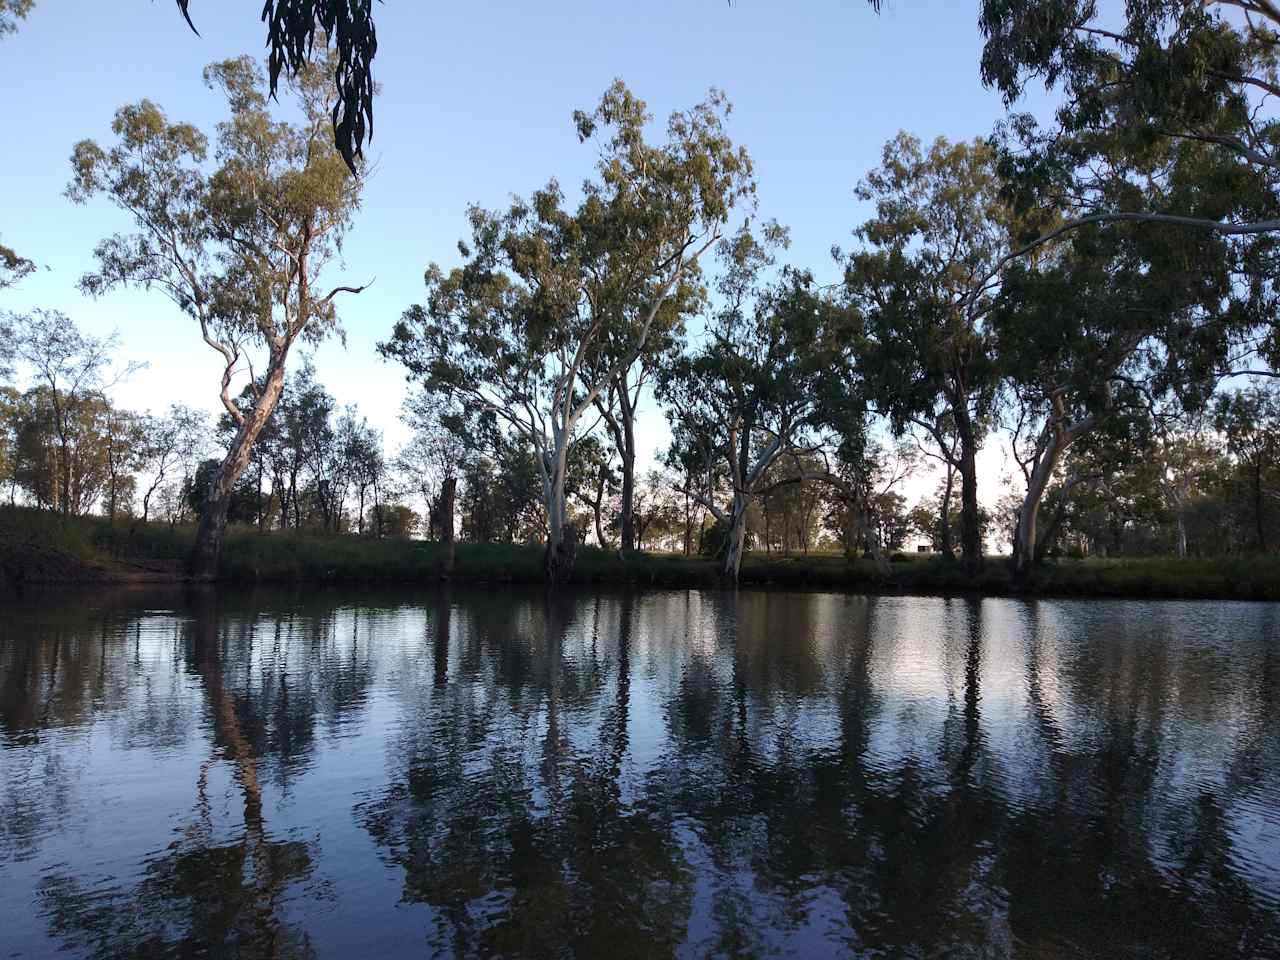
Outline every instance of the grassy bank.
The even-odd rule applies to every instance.
[[[312,582],[350,583],[460,581],[536,583],[542,580],[542,551],[537,547],[495,544],[457,544],[452,572],[446,572],[446,553],[440,545],[408,540],[383,540],[232,529],[223,552],[222,578],[229,581],[271,583]],[[194,532],[191,528],[89,518],[63,518],[44,512],[20,508],[0,508],[0,578],[8,583],[169,582],[182,579]],[[1033,587],[1034,593],[1068,596],[1254,599],[1280,600],[1280,556],[1249,556],[1199,560],[1164,558],[1062,561],[1045,566]],[[840,556],[779,557],[756,554],[746,557],[740,577],[743,586],[937,593],[979,592],[997,594],[1012,592],[1007,560],[989,557],[983,574],[971,579],[957,565],[930,558],[900,557],[883,576],[869,561],[849,562]],[[717,587],[719,565],[712,560],[661,554],[639,554],[621,559],[613,552],[582,547],[572,579],[581,584],[634,584],[642,586]]]

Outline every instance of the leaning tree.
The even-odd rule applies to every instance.
[[[1112,223],[1081,228],[1036,260],[1010,266],[991,323],[1013,423],[1012,451],[1027,486],[1018,510],[1013,552],[1015,578],[1025,580],[1051,541],[1038,535],[1039,507],[1074,444],[1112,419],[1174,403],[1192,412],[1201,408],[1218,381],[1214,373],[1228,365],[1230,344],[1277,308],[1265,285],[1238,284],[1236,279],[1246,267],[1236,259],[1237,248],[1218,235],[1163,225]],[[1077,470],[1059,480],[1058,497],[1090,478]]]
[[[201,520],[192,557],[192,571],[199,577],[215,576],[232,493],[281,395],[290,351],[298,340],[315,344],[338,329],[335,298],[364,288],[345,285],[321,288],[321,276],[337,255],[358,203],[362,180],[351,173],[326,134],[331,98],[328,61],[313,61],[290,82],[305,122],[289,124],[270,115],[266,79],[252,58],[244,57],[211,65],[204,73],[207,85],[224,93],[231,115],[217,126],[213,164],[206,136],[193,126],[169,120],[158,106],[146,100],[119,109],[112,127],[118,142],[107,150],[88,139],[75,146],[69,196],[80,203],[103,193],[129,216],[138,232],[107,237],[96,248],[97,269],[82,278],[81,287],[94,297],[128,284],[161,291],[197,323],[203,341],[222,358],[220,400],[237,429],[218,470]],[[232,382],[242,370],[247,371],[252,400],[242,405],[233,397]],[[254,373],[254,357],[266,354],[261,376]]]
[[[570,449],[598,398],[654,344],[652,333],[661,313],[696,301],[699,258],[718,241],[736,205],[754,196],[750,159],[724,131],[729,105],[718,91],[693,108],[670,115],[664,144],[647,143],[644,129],[650,118],[645,106],[618,80],[592,113],[574,113],[579,138],[601,145],[596,178],[585,181],[577,208],[569,208],[556,181],[500,213],[471,207],[472,239],[460,246],[465,265],[446,273],[434,264],[426,272],[427,302],[407,310],[380,351],[405,365],[410,378],[460,404],[468,413],[489,415],[531,444],[536,454],[547,521],[547,573],[554,582],[568,572],[575,532],[568,523],[565,492]]]

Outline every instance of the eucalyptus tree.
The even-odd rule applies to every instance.
[[[0,244],[0,291],[16,284],[35,270],[35,264],[30,260],[20,255],[14,250],[4,244]]]
[[[810,480],[810,476],[824,474],[828,465],[812,452],[778,459],[767,473],[764,482],[769,492],[759,497],[758,502],[762,528],[758,532],[765,551],[770,552],[776,542],[782,555],[790,555],[794,545],[807,555],[821,533],[821,522],[827,513],[831,491],[823,484]]]
[[[513,439],[502,437],[487,455],[469,455],[461,464],[460,477],[462,481],[459,507],[462,536],[472,542],[510,542],[537,537],[545,538],[547,531],[534,456],[522,438]]]
[[[332,418],[337,410],[336,400],[315,377],[315,369],[309,357],[286,378],[275,413],[261,434],[253,452],[256,467],[262,472],[270,472],[273,496],[280,513],[280,527],[300,529],[318,509],[323,527],[330,528],[336,516],[333,497],[345,476],[342,451],[337,443]],[[219,430],[225,437],[234,438],[238,426],[229,416],[223,415]],[[253,388],[246,385],[245,391],[251,395]]]
[[[1112,224],[1084,226],[1051,249],[1042,248],[1036,259],[1010,266],[991,322],[1014,416],[1012,451],[1026,484],[1014,540],[1014,577],[1026,578],[1046,547],[1037,543],[1037,520],[1041,502],[1071,445],[1109,418],[1120,416],[1133,407],[1150,408],[1175,400],[1192,411],[1202,406],[1216,383],[1214,372],[1228,364],[1229,330],[1250,328],[1276,307],[1272,297],[1262,295],[1263,285],[1239,285],[1233,246],[1220,236],[1163,225]],[[1058,487],[1063,496],[1083,477],[1076,473]]]
[[[726,135],[727,100],[716,90],[698,106],[670,115],[663,144],[649,144],[644,135],[650,116],[643,104],[619,80],[608,89],[593,112],[573,114],[579,139],[600,144],[595,177],[583,183],[581,201],[571,210],[555,180],[526,200],[518,199],[504,212],[470,208],[471,242],[459,245],[465,265],[446,273],[434,264],[426,270],[427,302],[407,310],[380,351],[405,365],[410,377],[473,413],[484,411],[534,447],[548,526],[546,569],[552,581],[564,576],[573,538],[565,505],[568,453],[586,417],[611,384],[656,344],[652,334],[662,312],[693,297],[701,256],[719,240],[735,206],[754,194],[749,156]]]
[[[37,507],[72,516],[86,515],[107,488],[111,477],[107,456],[109,423],[115,409],[101,392],[58,393],[46,384],[40,383],[16,398],[12,408],[11,483],[24,491]]]
[[[941,466],[942,478],[937,491],[937,505],[934,511],[937,518],[926,524],[921,516],[918,520],[919,529],[929,535],[935,543],[937,551],[948,560],[954,560],[954,542],[953,531],[958,525],[958,516],[953,517],[953,508],[957,467],[960,461],[957,437],[948,417],[944,413],[930,424],[930,428],[923,437],[918,434],[911,435],[920,453],[925,457],[935,461]]]
[[[34,0],[0,0],[0,39],[17,31],[18,21],[25,19],[34,5]]]
[[[1198,501],[1205,501],[1210,495],[1216,479],[1226,474],[1224,450],[1210,435],[1203,417],[1194,417],[1179,430],[1163,431],[1158,444],[1158,480],[1166,507],[1173,517],[1175,528],[1175,552],[1178,557],[1186,558],[1189,548],[1188,519]]]
[[[817,434],[833,417],[833,393],[841,394],[851,386],[843,374],[848,341],[848,312],[820,290],[810,273],[786,269],[774,284],[757,289],[757,277],[767,254],[745,230],[724,248],[730,265],[721,288],[725,305],[708,320],[705,343],[675,360],[662,370],[658,391],[672,425],[673,441],[667,460],[685,469],[692,485],[683,491],[705,507],[725,528],[727,535],[722,571],[726,579],[736,583],[744,550],[748,509],[770,490],[769,469],[786,456],[818,449]],[[780,483],[800,482],[804,474],[795,471]]]
[[[1077,531],[1108,553],[1133,552],[1135,531],[1151,531],[1166,513],[1161,481],[1164,468],[1159,448],[1160,438],[1179,416],[1176,404],[1125,405],[1119,414],[1105,418],[1071,445],[1064,463],[1065,482],[1049,492],[1045,503],[1053,505],[1043,531],[1037,535],[1038,545],[1048,548],[1065,528]],[[1073,478],[1081,478],[1073,487]]]
[[[458,479],[470,440],[464,442],[463,435],[471,432],[460,423],[461,413],[452,409],[437,394],[414,392],[402,405],[401,420],[414,431],[411,437],[394,458],[393,465],[403,478],[422,499],[428,524],[427,535],[452,547],[455,537],[455,517]]]
[[[102,503],[103,514],[112,521],[122,514],[131,515],[137,483],[134,474],[145,462],[145,421],[134,412],[110,406],[102,417],[101,453],[106,472]]]
[[[612,468],[612,452],[594,435],[588,434],[573,446],[569,457],[566,490],[592,512],[597,545],[603,549],[609,545],[606,536],[604,514],[607,496],[619,484]],[[632,550],[636,543],[632,532]]]
[[[164,415],[146,417],[143,428],[142,453],[143,465],[150,477],[150,482],[142,497],[142,521],[149,520],[151,501],[163,484],[176,472],[181,474],[181,482],[185,485],[194,474],[197,465],[203,458],[208,443],[209,429],[207,415],[202,411],[179,404],[171,404]]]
[[[129,216],[138,232],[105,238],[96,248],[97,269],[81,279],[82,290],[96,297],[125,284],[160,290],[197,323],[202,340],[222,358],[221,402],[237,428],[202,515],[191,562],[197,577],[215,576],[231,495],[281,395],[290,351],[298,340],[314,344],[339,329],[335,301],[340,294],[364,289],[342,284],[323,290],[320,277],[337,255],[358,203],[362,179],[351,174],[325,133],[331,101],[326,62],[309,62],[290,83],[303,116],[300,124],[276,120],[269,111],[267,82],[254,60],[244,57],[215,64],[204,70],[205,82],[225,95],[231,115],[218,125],[212,166],[207,137],[192,125],[172,121],[149,100],[120,108],[112,125],[118,141],[107,150],[86,139],[75,146],[69,196],[80,203],[102,193]],[[243,405],[232,398],[232,381],[244,367],[248,370],[253,401]],[[253,370],[254,353],[266,352],[261,378]]]
[[[43,389],[43,403],[47,405],[49,424],[56,443],[56,468],[53,474],[51,500],[64,514],[81,513],[93,499],[75,493],[85,486],[76,479],[78,458],[73,454],[77,446],[83,447],[87,425],[100,419],[98,412],[110,408],[103,395],[108,388],[141,368],[142,364],[130,363],[112,372],[112,354],[118,346],[118,337],[97,338],[81,333],[71,319],[59,311],[38,309],[30,313],[11,318],[14,356],[27,367],[33,381]],[[90,432],[100,432],[96,424]]]
[[[603,349],[593,359],[598,367],[612,370],[604,389],[594,402],[619,461],[619,524],[620,549],[625,552],[636,548],[634,504],[636,486],[635,467],[638,453],[635,426],[636,414],[646,387],[653,386],[660,364],[676,350],[684,334],[684,319],[699,308],[700,291],[688,284],[683,285],[676,296],[669,299],[655,317],[649,336],[651,346],[637,354],[632,352],[625,338],[618,342],[612,342],[608,330],[603,339]],[[623,309],[643,309],[642,301],[633,307]]]
[[[368,425],[366,417],[358,417],[354,407],[349,407],[339,419],[335,432],[337,444],[341,449],[346,478],[354,490],[357,501],[357,533],[364,534],[365,506],[369,493],[373,493],[373,510],[378,536],[382,536],[381,523],[382,487],[386,477],[386,462],[383,454],[381,433]]]
[[[882,572],[888,568],[883,554],[885,529],[895,525],[895,518],[884,515],[885,505],[897,506],[901,495],[895,490],[917,471],[920,461],[919,451],[912,444],[901,439],[891,445],[874,439],[872,418],[859,409],[846,425],[838,429],[834,446],[834,478],[827,481],[835,488],[836,499],[845,513],[844,523],[847,536],[846,551],[851,551],[859,539]]]
[[[1217,398],[1214,411],[1215,427],[1224,436],[1228,450],[1235,459],[1239,471],[1246,480],[1253,522],[1256,549],[1263,553],[1269,546],[1267,517],[1274,512],[1280,512],[1280,504],[1272,506],[1273,501],[1280,501],[1280,391],[1255,386]]]
[[[331,435],[329,419],[335,409],[335,400],[315,378],[314,367],[309,357],[286,378],[275,413],[261,433],[252,454],[263,471],[269,471],[281,529],[286,529],[292,524],[297,529],[301,529],[303,517],[302,494],[310,464],[325,453],[325,447]],[[227,437],[233,438],[237,429],[236,423],[224,414],[219,428]],[[245,387],[251,395],[253,387]]]
[[[290,424],[291,442],[297,444],[309,482],[304,492],[309,520],[314,520],[318,511],[321,529],[337,531],[348,482],[346,448],[339,440],[333,417],[337,410],[335,399],[318,383],[314,388],[298,399],[302,402],[293,411],[299,416]],[[297,501],[296,485],[294,495]]]
[[[982,565],[976,461],[993,410],[1000,378],[987,318],[994,302],[993,272],[1010,248],[1013,217],[1001,197],[994,150],[984,141],[952,143],[940,137],[926,149],[916,137],[902,132],[885,146],[881,165],[859,182],[856,196],[873,204],[875,213],[854,232],[862,246],[846,259],[845,287],[851,302],[863,318],[868,391],[878,411],[888,417],[898,436],[913,428],[924,431],[961,477],[961,545],[966,568],[972,572]]]
[[[1280,92],[1277,55],[1280,7],[1268,0],[1158,0],[1128,4],[1116,15],[1094,0],[984,0],[979,23],[986,38],[981,67],[983,79],[1013,105],[1030,82],[1041,81],[1062,95],[1052,122],[1042,128],[1029,116],[1015,117],[1005,130],[1002,164],[1019,206],[1060,210],[1065,222],[1044,231],[1015,254],[1085,224],[1103,222],[1163,223],[1231,238],[1241,260],[1253,261],[1246,283],[1273,286],[1280,225],[1280,119],[1266,100]],[[1233,356],[1233,371],[1254,355],[1263,359],[1254,372],[1275,377],[1280,369],[1280,330],[1273,316],[1243,342],[1249,348]],[[1186,204],[1187,194],[1177,188],[1187,166],[1169,163],[1169,156],[1192,150],[1199,153],[1194,176],[1217,194],[1215,204]]]

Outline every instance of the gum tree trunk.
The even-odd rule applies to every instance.
[[[545,556],[545,565],[548,583],[555,585],[567,579],[572,569],[576,554],[577,532],[568,521],[565,492],[567,445],[557,442],[558,451],[544,476],[544,490],[548,524],[548,535]]]
[[[605,485],[605,475],[603,470],[597,480],[596,494],[593,503],[594,522],[597,544],[600,549],[608,549],[603,531],[602,518],[602,508]]]
[[[1052,394],[1052,414],[1046,428],[1048,432],[1045,444],[1028,479],[1027,491],[1019,512],[1013,551],[1013,577],[1015,582],[1025,583],[1036,565],[1040,563],[1062,520],[1065,508],[1067,488],[1063,488],[1056,513],[1045,537],[1041,540],[1037,535],[1038,514],[1046,489],[1064,455],[1073,442],[1096,427],[1099,418],[1096,414],[1068,423],[1065,405],[1059,391]]]
[[[954,560],[954,548],[950,516],[951,504],[953,494],[955,467],[948,462],[946,469],[945,487],[939,511],[939,543],[940,553],[949,560]]]
[[[729,528],[722,574],[726,580],[734,584],[738,583],[745,541],[747,505],[747,497],[740,492],[735,492],[729,518]]]
[[[634,469],[635,457],[634,450],[622,454],[621,506],[621,529],[620,533],[621,547],[622,551],[635,551],[634,502]],[[632,433],[628,426],[627,433]]]
[[[1262,460],[1260,456],[1255,460],[1253,472],[1253,485],[1256,533],[1257,539],[1258,551],[1265,553],[1267,549],[1267,542],[1264,519],[1264,503],[1262,479]]]
[[[961,476],[961,547],[964,566],[967,573],[976,574],[983,565],[982,543],[977,495],[976,459],[977,443],[972,424],[967,414],[956,418],[961,450],[959,469]]]
[[[438,525],[442,541],[446,549],[445,570],[450,573],[453,569],[455,558],[455,541],[454,518],[457,478],[450,476],[443,481],[439,498],[438,514]]]
[[[889,566],[884,554],[877,519],[869,508],[864,506],[856,511],[856,519],[869,554],[878,571],[883,575],[888,573]]]
[[[1033,469],[1028,482],[1028,486],[1018,518],[1013,554],[1014,569],[1013,574],[1016,581],[1026,583],[1037,561],[1037,523],[1040,506],[1049,481],[1060,459],[1064,448],[1056,437],[1049,441],[1049,445]]]
[[[278,357],[270,366],[260,395],[252,409],[243,419],[227,454],[219,467],[203,514],[200,519],[190,563],[192,577],[201,580],[211,580],[216,578],[231,498],[237,481],[249,464],[254,444],[274,411],[282,392],[285,376],[284,357]]]
[[[632,399],[627,370],[622,370],[614,382],[609,396],[616,399],[616,413],[611,402],[598,402],[598,408],[603,415],[606,429],[619,454],[621,469],[620,508],[619,517],[619,554],[636,550],[636,534],[634,518],[636,443],[634,432],[635,406]]]

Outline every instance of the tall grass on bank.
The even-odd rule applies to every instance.
[[[443,546],[420,541],[231,528],[224,547],[220,577],[227,581],[273,583],[306,582],[360,583],[456,581],[538,583],[544,578],[541,547],[503,544],[457,544],[453,568],[448,570]],[[0,579],[12,582],[88,582],[138,579],[180,579],[195,534],[192,528],[91,517],[71,518],[26,508],[0,507]],[[1280,554],[1199,559],[1149,558],[1066,560],[1045,564],[1028,589],[1037,594],[1094,597],[1202,598],[1280,600]],[[750,554],[742,564],[741,585],[800,589],[875,590],[929,593],[1014,593],[1007,559],[991,556],[980,576],[968,577],[958,563],[901,554],[884,574],[868,560],[850,562],[840,555],[781,556]],[[582,547],[572,575],[573,583],[684,587],[720,586],[719,565],[714,560],[643,552],[620,558],[616,552]]]

